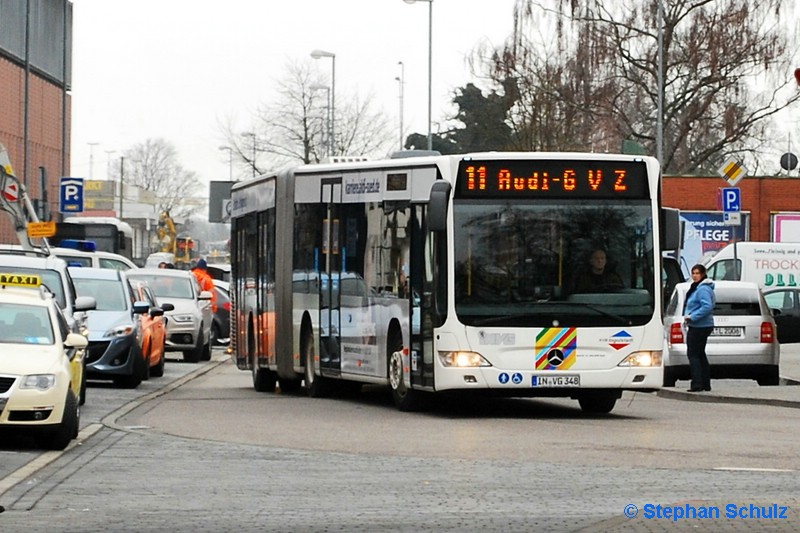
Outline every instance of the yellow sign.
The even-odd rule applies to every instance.
[[[42,284],[41,278],[37,275],[21,274],[0,274],[0,285],[6,286],[37,287]]]
[[[56,233],[56,224],[53,220],[48,222],[29,222],[27,230],[28,236],[33,238],[42,237],[46,238],[53,237]]]
[[[747,171],[743,165],[737,160],[731,159],[724,166],[719,169],[719,172],[723,179],[733,186],[746,176]]]

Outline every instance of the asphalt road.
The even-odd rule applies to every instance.
[[[201,366],[173,364],[171,383],[165,390],[145,392],[143,399],[108,408],[106,415],[84,427],[97,431],[6,489],[1,489],[0,531],[240,531],[747,531],[758,528],[786,531],[800,530],[798,410],[761,404],[741,405],[687,401],[627,392],[609,417],[586,416],[572,400],[509,400],[450,403],[427,413],[399,413],[383,390],[368,387],[359,398],[312,399],[299,395],[264,394],[253,391],[249,375],[215,353],[215,362]],[[722,510],[721,518],[678,520],[645,516],[655,504],[668,508]],[[729,509],[787,509],[787,518],[725,517]],[[638,516],[628,518],[632,505]]]

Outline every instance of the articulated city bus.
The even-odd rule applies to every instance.
[[[305,389],[313,397],[373,384],[389,386],[398,409],[415,410],[439,394],[487,394],[514,397],[571,397],[588,412],[610,412],[624,390],[654,391],[662,386],[662,251],[675,245],[664,241],[668,224],[660,209],[660,172],[657,160],[642,156],[570,153],[504,153],[496,152],[299,166],[235,184],[232,191],[233,352],[239,369],[252,371],[254,388],[264,391]],[[615,282],[585,288],[577,282],[590,268],[590,256],[600,248]]]

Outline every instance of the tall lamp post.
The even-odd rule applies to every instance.
[[[256,176],[256,134],[253,132],[244,132],[241,136],[248,137],[252,138],[253,157],[252,155],[252,177],[255,178]]]
[[[428,122],[427,149],[432,151],[432,135],[431,131],[432,119],[432,41],[432,10],[433,0],[404,0],[405,3],[412,4],[418,2],[427,2],[429,6],[428,45]]]
[[[404,64],[402,61],[398,61],[398,65],[400,66],[401,70],[400,76],[394,78],[399,82],[399,127],[400,125],[399,134],[399,149],[402,151],[404,147],[403,138],[403,133],[404,125],[403,127],[404,109]]]
[[[329,57],[332,61],[332,71],[330,93],[330,132],[329,143],[330,151],[329,156],[334,156],[335,144],[335,61],[336,55],[334,53],[318,49],[316,49],[311,52],[311,57],[315,59],[319,59],[323,57]]]
[[[94,147],[100,143],[97,142],[87,142],[90,148],[89,163],[89,181],[93,180],[94,153]]]
[[[233,149],[229,146],[219,146],[218,150],[223,151],[227,150],[228,151],[229,161],[229,181],[233,182],[232,173],[233,153]]]
[[[333,140],[331,130],[332,123],[331,118],[331,90],[329,86],[315,84],[308,87],[312,90],[322,90],[326,91],[326,122],[325,126],[326,146],[327,155],[328,157],[332,156],[333,148]]]

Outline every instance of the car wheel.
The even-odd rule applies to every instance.
[[[779,367],[777,366],[770,366],[763,374],[761,377],[757,378],[757,383],[761,386],[777,386],[780,384]]]
[[[62,450],[66,448],[71,440],[77,436],[79,428],[80,418],[80,407],[71,389],[68,393],[65,404],[63,418],[56,430],[43,436],[41,443],[42,447],[52,450]]]
[[[202,357],[204,346],[202,336],[202,330],[201,328],[200,333],[197,337],[195,348],[191,350],[187,350],[183,352],[184,358],[187,362],[198,363]]]
[[[216,321],[212,323],[212,324],[209,342],[209,346],[215,346],[219,344],[219,326]]]
[[[87,387],[86,382],[86,373],[85,368],[82,377],[81,381],[80,392],[79,405],[84,405],[86,401],[86,391]]]
[[[664,367],[664,371],[663,386],[666,387],[674,387],[676,384],[677,378],[673,369],[668,367]]]
[[[151,375],[154,377],[161,377],[164,375],[165,363],[165,353],[162,351],[161,357],[159,363],[155,366],[151,368]]]
[[[118,376],[113,379],[114,384],[118,387],[122,388],[133,389],[137,388],[143,380],[144,372],[141,365],[148,366],[143,359],[143,355],[132,348],[128,356],[134,358],[134,363],[131,375],[127,376]]]

